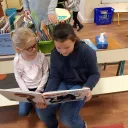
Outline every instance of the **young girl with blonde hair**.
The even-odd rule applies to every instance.
[[[37,45],[36,36],[31,29],[22,27],[15,30],[15,31],[11,33],[11,38],[13,46],[16,52],[16,54],[14,60],[14,74],[17,82],[21,90],[26,91],[30,91],[41,92],[43,91],[48,78],[49,72],[48,62],[47,61],[44,54],[37,51]],[[19,107],[19,115],[23,116],[28,115],[30,111],[32,108],[32,104],[30,103],[20,102]]]

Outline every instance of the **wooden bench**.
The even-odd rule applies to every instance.
[[[124,14],[128,13],[128,10],[116,10],[113,12],[117,14],[118,21],[118,25],[120,25],[120,14]]]
[[[128,82],[128,75],[123,75],[125,76],[116,76],[112,77],[100,78],[100,79],[95,88],[93,89],[92,94],[95,95],[111,93],[117,92],[128,91],[127,80]],[[1,107],[7,106],[18,105],[19,103],[20,102],[11,101],[4,97],[5,96],[0,95],[0,101],[1,99],[0,106]],[[12,89],[8,89],[11,90],[18,90],[21,88],[14,88]]]

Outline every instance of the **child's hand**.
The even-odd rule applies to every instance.
[[[41,90],[37,90],[34,92],[39,92],[40,94]]]
[[[29,16],[31,12],[29,11],[31,10],[25,10],[24,13],[25,17],[29,20],[30,20],[30,17]]]
[[[51,23],[56,24],[57,22],[57,18],[56,14],[48,14],[48,18]]]
[[[87,102],[92,98],[92,94],[91,90],[89,90],[87,96],[86,94],[86,98],[85,102]]]
[[[40,109],[43,109],[47,107],[47,104],[43,103],[36,103],[36,107]]]

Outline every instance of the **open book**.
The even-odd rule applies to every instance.
[[[84,88],[82,89],[67,90],[61,91],[56,91],[41,93],[29,91],[24,92],[24,91],[9,90],[1,89],[0,90],[0,94],[2,94],[2,95],[10,100],[14,101],[27,102],[37,103],[39,102],[47,104],[47,105],[52,104],[61,103],[74,101],[79,100],[85,99],[84,98],[87,94],[90,89],[88,88]]]

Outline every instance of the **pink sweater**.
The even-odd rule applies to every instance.
[[[24,60],[21,55],[22,54],[16,54],[14,60],[14,72],[16,80],[19,85],[20,89],[24,91],[28,91],[28,89],[38,88],[36,89],[38,90],[42,90],[43,92],[43,89],[47,81],[49,73],[49,68],[48,63],[43,53],[38,52],[37,55],[34,60],[28,61]]]

